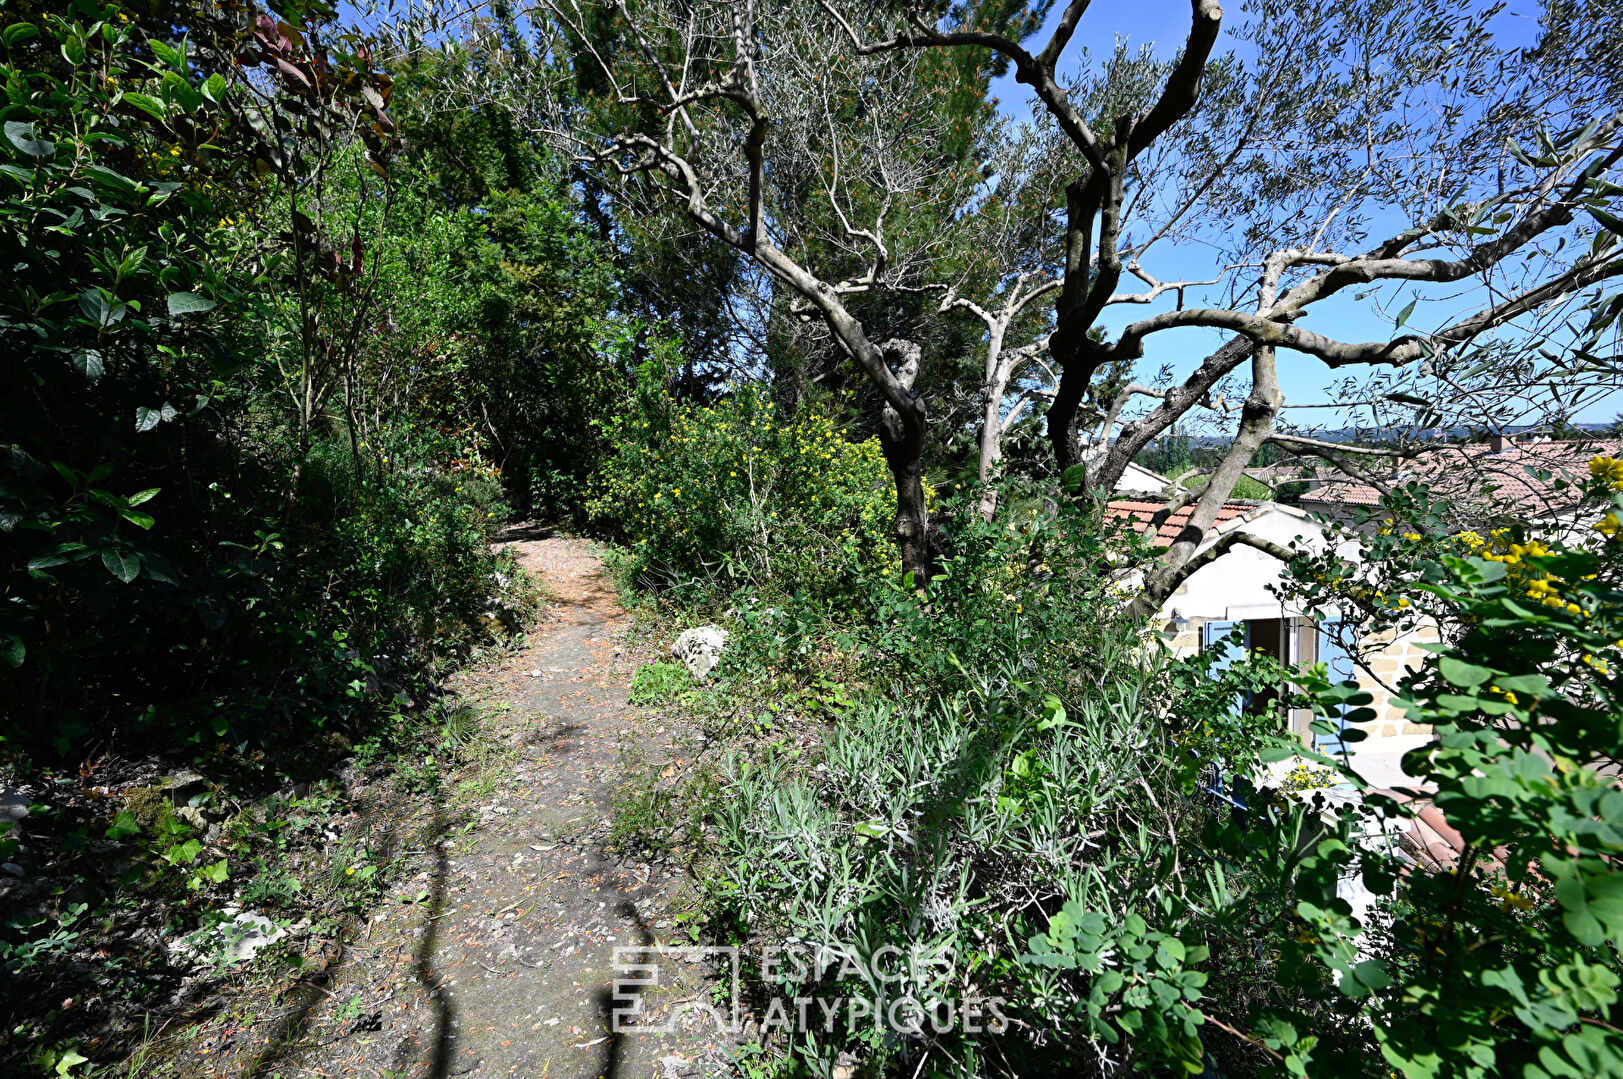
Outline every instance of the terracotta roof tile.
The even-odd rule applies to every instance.
[[[1561,509],[1574,501],[1575,491],[1554,488],[1563,471],[1573,478],[1587,476],[1588,460],[1598,455],[1617,455],[1623,447],[1623,441],[1612,439],[1587,439],[1579,441],[1544,441],[1508,446],[1496,454],[1486,443],[1440,447],[1404,464],[1391,483],[1419,480],[1430,485],[1435,493],[1458,500],[1481,499],[1531,517]],[[1353,479],[1330,479],[1320,487],[1302,494],[1303,504],[1376,505],[1380,500],[1378,489]],[[1552,474],[1547,479],[1529,474],[1528,468]]]
[[[1133,519],[1147,526],[1155,514],[1165,508],[1166,502],[1134,499],[1117,499],[1109,502],[1108,513],[1111,518],[1120,520]],[[1187,524],[1194,508],[1191,504],[1175,511],[1159,527],[1153,541],[1155,547],[1169,548]],[[1214,526],[1240,518],[1254,510],[1261,503],[1245,500],[1231,500],[1220,507]]]

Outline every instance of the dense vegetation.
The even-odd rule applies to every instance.
[[[774,1073],[1623,1076],[1623,797],[1614,774],[1623,728],[1623,464],[1607,455],[1560,483],[1573,509],[1559,528],[1507,510],[1478,530],[1467,507],[1376,467],[1428,430],[1567,420],[1614,387],[1623,226],[1616,5],[1548,3],[1534,47],[1496,39],[1490,13],[1453,3],[1258,4],[1218,47],[1221,10],[1198,0],[1175,57],[1120,48],[1058,70],[1085,4],[904,5],[860,14],[828,1],[492,5],[465,22],[399,21],[365,35],[321,1],[3,0],[0,4],[0,266],[0,378],[0,780],[50,794],[0,831],[16,909],[0,912],[8,1060],[42,1075],[120,1064],[155,1006],[183,989],[167,940],[200,940],[236,901],[291,919],[318,910],[336,940],[380,897],[405,831],[322,849],[323,820],[351,811],[330,775],[370,766],[441,815],[452,763],[481,757],[477,718],[440,699],[448,670],[510,644],[538,602],[533,585],[490,542],[509,521],[542,520],[604,539],[625,597],[655,633],[708,620],[732,633],[718,677],[699,685],[673,664],[642,668],[631,701],[683,710],[705,726],[704,765],[680,780],[629,772],[614,833],[625,851],[685,861],[699,885],[696,940],[834,948],[855,965],[816,973],[748,965],[753,1005],[865,995],[890,1017],[766,1035],[749,1067]],[[1201,544],[1227,500],[1271,497],[1246,467],[1311,457],[1386,489],[1382,504],[1335,527],[1340,546],[1262,549],[1288,563],[1280,598],[1376,632],[1442,631],[1398,703],[1439,737],[1406,760],[1468,845],[1445,872],[1418,866],[1385,837],[1412,809],[1389,796],[1327,800],[1321,787],[1368,788],[1346,757],[1318,757],[1285,731],[1284,709],[1312,708],[1330,731],[1368,717],[1369,696],[1319,666],[1172,653],[1155,615],[1212,551]],[[1285,423],[1276,352],[1363,373],[1326,390],[1373,417],[1371,438],[1326,442]],[[1108,514],[1108,492],[1132,462],[1163,473],[1190,526],[1163,549]],[[1357,287],[1391,340],[1345,343],[1298,325],[1311,305]],[[1227,264],[1203,307],[1145,267],[1162,239]],[[1156,334],[1196,326],[1226,336],[1191,372],[1143,368]],[[1029,123],[999,112],[993,80],[1011,71],[1037,94]],[[886,951],[940,959],[895,981],[870,976]],[[1299,755],[1311,765],[1270,790],[1263,765]],[[1107,335],[1109,305],[1144,304],[1149,316]],[[1427,319],[1420,300],[1462,295],[1471,312]],[[998,999],[998,1023],[951,1021]]]

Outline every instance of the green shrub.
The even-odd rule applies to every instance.
[[[24,287],[0,293],[0,327],[11,350],[0,407],[0,548],[7,601],[0,605],[0,747],[56,762],[116,731],[130,752],[130,735],[162,745],[323,748],[313,731],[355,727],[387,696],[419,679],[427,666],[493,627],[491,613],[505,613],[498,576],[515,577],[488,552],[489,527],[505,515],[498,479],[467,438],[442,431],[410,406],[393,348],[432,355],[435,345],[392,326],[368,327],[363,292],[310,270],[308,285],[356,318],[357,354],[340,356],[330,339],[317,379],[330,388],[341,373],[345,407],[314,405],[297,380],[310,358],[293,327],[311,327],[286,241],[289,194],[299,178],[251,169],[260,138],[230,107],[242,90],[235,43],[245,27],[183,3],[158,18],[138,6],[84,2],[7,7],[1,76],[11,89],[0,159],[0,254]],[[393,286],[431,254],[442,271],[457,237],[389,232],[380,201],[344,177],[362,171],[359,147],[337,147],[327,203],[355,209],[354,249]]]
[[[857,1021],[776,1042],[817,1072],[852,1051],[880,1073],[896,1066],[962,1076],[1009,1068],[1028,1075],[1112,1065],[1149,1074],[1576,1076],[1623,1074],[1618,1015],[1623,937],[1623,797],[1608,770],[1623,736],[1623,463],[1599,458],[1588,493],[1596,539],[1562,544],[1515,525],[1484,535],[1447,532],[1448,508],[1416,488],[1389,499],[1356,564],[1339,544],[1290,565],[1296,603],[1358,615],[1367,632],[1407,632],[1429,618],[1448,634],[1401,688],[1410,721],[1434,725],[1439,741],[1411,754],[1404,766],[1437,788],[1436,803],[1469,844],[1451,871],[1425,871],[1384,838],[1388,820],[1414,812],[1380,796],[1335,811],[1317,790],[1343,780],[1368,788],[1345,761],[1318,757],[1288,734],[1282,716],[1248,716],[1231,708],[1236,692],[1273,686],[1322,715],[1365,720],[1371,695],[1351,683],[1332,686],[1322,666],[1290,672],[1255,656],[1215,673],[1202,657],[1177,663],[1112,614],[1120,604],[1094,558],[1086,522],[1019,522],[998,532],[962,525],[949,532],[957,558],[923,601],[906,593],[875,601],[873,622],[836,627],[803,607],[804,641],[848,633],[872,688],[818,730],[824,748],[815,768],[777,745],[731,756],[714,809],[721,852],[708,874],[712,926],[724,942],[826,944],[855,963],[818,980],[784,965],[755,970],[761,1001],[857,995],[961,1008],[976,994],[997,996],[1014,1023],[1001,1031],[904,1033]],[[862,974],[884,947],[953,957],[926,976],[877,985]],[[1282,796],[1253,789],[1262,761],[1300,755],[1313,763],[1281,781]],[[1361,887],[1369,906],[1348,903],[1348,886]]]
[[[895,491],[876,439],[853,444],[828,414],[813,409],[786,418],[763,389],[748,385],[708,405],[678,403],[659,386],[659,366],[644,365],[638,406],[603,424],[613,451],[588,508],[597,519],[623,531],[631,551],[632,571],[639,581],[700,596],[711,582],[749,583],[822,596],[850,595],[865,574],[894,572],[899,565],[890,531]]]
[[[674,700],[693,687],[693,680],[686,668],[679,664],[651,662],[639,666],[633,676],[630,687],[630,703],[637,705],[657,704]]]
[[[1601,1076],[1623,1074],[1618,991],[1623,979],[1623,797],[1613,773],[1623,725],[1623,461],[1598,456],[1584,495],[1591,538],[1542,536],[1535,525],[1516,522],[1483,535],[1446,529],[1452,508],[1416,484],[1397,490],[1374,512],[1358,563],[1328,553],[1291,564],[1296,590],[1308,606],[1358,610],[1368,626],[1404,634],[1429,621],[1444,628],[1444,641],[1399,686],[1408,721],[1432,725],[1437,740],[1405,757],[1405,770],[1436,789],[1435,803],[1467,844],[1454,865],[1439,873],[1414,870],[1389,844],[1357,838],[1380,833],[1382,818],[1407,812],[1382,797],[1352,815],[1296,865],[1275,864],[1276,878],[1294,890],[1306,933],[1281,943],[1283,963],[1315,964],[1334,973],[1340,995],[1370,1020],[1383,1062],[1359,1068],[1315,1045],[1313,1022],[1286,1010],[1256,1019],[1296,1074],[1374,1073],[1381,1066],[1405,1075]],[[1368,695],[1320,682],[1314,686],[1321,714],[1368,704]],[[1359,918],[1338,895],[1337,880],[1359,879],[1378,900],[1375,916]],[[1354,760],[1334,765],[1361,787]]]
[[[1236,692],[1278,682],[1278,665],[1239,663],[1215,679],[1197,665],[1176,662],[1125,619],[1112,582],[1127,540],[1103,528],[1094,513],[1067,506],[1057,517],[1038,513],[988,526],[972,513],[945,514],[950,555],[925,596],[876,581],[859,618],[829,619],[813,604],[742,602],[735,664],[814,669],[830,646],[853,655],[845,674],[865,686],[806,731],[823,741],[821,757],[803,761],[793,738],[729,760],[715,806],[719,863],[705,870],[713,928],[724,942],[774,944],[789,940],[847,950],[864,970],[882,949],[953,956],[948,975],[886,986],[833,977],[811,984],[783,972],[757,971],[765,998],[877,996],[961,1011],[976,996],[997,995],[1018,1025],[994,1036],[951,1031],[911,1039],[856,1021],[792,1040],[815,1072],[854,1050],[880,1072],[919,1052],[943,1074],[978,1074],[1006,1058],[1023,1072],[1065,1069],[1080,1040],[1104,1040],[1104,1033],[1063,1010],[1064,984],[1025,945],[1068,903],[1113,911],[1112,926],[1137,925],[1154,950],[1198,919],[1185,903],[1168,929],[1162,904],[1195,869],[1178,852],[1207,822],[1211,808],[1196,793],[1219,745],[1229,766],[1244,770],[1273,720],[1228,714]],[[1197,1036],[1143,1046],[1140,1063],[1202,1056]],[[1181,967],[1163,974],[1181,986],[1201,980]]]
[[[1251,477],[1242,475],[1236,481],[1231,493],[1231,498],[1264,501],[1272,499],[1276,493],[1264,483]]]

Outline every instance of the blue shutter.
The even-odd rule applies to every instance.
[[[1342,645],[1339,634],[1342,624],[1340,619],[1321,621],[1317,628],[1318,660],[1327,664],[1331,681],[1335,683],[1356,679],[1354,663]],[[1346,729],[1345,708],[1341,708],[1341,715],[1327,717],[1337,730],[1333,736],[1315,732],[1315,748],[1326,754],[1343,753],[1346,747],[1339,734]]]
[[[1244,647],[1249,645],[1250,639],[1249,624],[1235,621],[1222,621],[1208,620],[1202,627],[1202,651],[1209,652],[1216,650],[1220,652],[1210,669],[1213,674],[1227,669],[1243,657]],[[1244,645],[1237,645],[1229,636],[1237,625],[1245,626]],[[1237,715],[1247,703],[1243,695],[1237,695],[1234,710]]]

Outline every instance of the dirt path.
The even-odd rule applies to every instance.
[[[392,900],[372,914],[365,936],[332,961],[297,1035],[260,1041],[259,1052],[233,1054],[241,1066],[207,1070],[221,1076],[518,1077],[541,1079],[717,1074],[722,1055],[712,1020],[689,1014],[689,1036],[616,1032],[611,1021],[614,947],[663,943],[675,936],[671,907],[686,883],[682,873],[619,858],[605,847],[623,740],[631,739],[654,762],[671,753],[672,734],[658,716],[627,706],[631,664],[621,651],[626,623],[593,544],[519,527],[502,537],[524,567],[544,579],[552,600],[524,650],[497,667],[460,676],[449,688],[487,713],[516,756],[471,823],[449,834],[435,821],[439,840],[421,853]],[[660,1002],[710,1001],[702,964],[677,959],[661,962],[660,986],[643,990],[646,1010],[658,1016]]]

